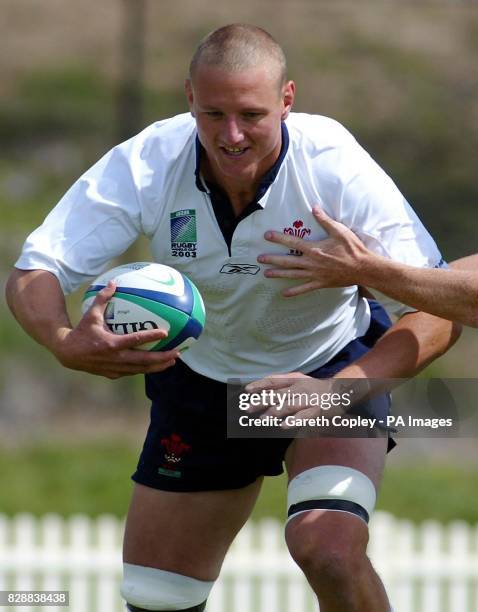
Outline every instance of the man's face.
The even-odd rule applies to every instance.
[[[215,66],[199,65],[194,76],[193,82],[186,81],[186,92],[191,112],[196,119],[199,138],[206,152],[210,169],[215,179],[226,184],[250,187],[274,164],[280,152],[281,144],[281,121],[287,117],[294,99],[294,83],[290,80],[279,90],[279,82],[262,67],[252,68],[239,72],[231,73]]]

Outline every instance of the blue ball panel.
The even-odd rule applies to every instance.
[[[168,343],[162,346],[161,345],[161,350],[166,351],[174,348],[182,342],[188,338],[192,337],[197,339],[200,335],[203,330],[203,325],[195,319],[189,319],[189,320],[180,333],[173,339]]]
[[[138,296],[162,303],[190,315],[192,312],[194,305],[194,296],[189,282],[184,282],[184,293],[182,296],[178,296],[168,293],[150,290],[117,286],[116,292]],[[87,293],[100,291],[105,286],[99,285],[92,285],[87,289]]]

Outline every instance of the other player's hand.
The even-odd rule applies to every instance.
[[[124,376],[142,373],[149,373],[162,371],[174,365],[180,354],[176,349],[162,352],[152,352],[140,349],[141,345],[149,342],[158,341],[168,336],[166,332],[157,329],[134,332],[126,335],[118,335],[111,332],[105,324],[104,315],[108,303],[115,291],[115,284],[111,282],[98,293],[92,305],[84,315],[77,326],[70,329],[64,328],[59,332],[59,336],[55,344],[54,354],[64,366],[76,370],[80,370],[114,379]]]
[[[300,284],[283,290],[284,297],[292,297],[322,288],[339,287],[361,284],[361,274],[364,264],[372,255],[354,233],[344,225],[331,219],[320,207],[315,207],[312,212],[316,220],[327,232],[329,237],[321,241],[309,241],[290,235],[274,231],[266,231],[265,238],[269,241],[283,245],[291,249],[303,252],[303,256],[261,254],[258,258],[258,262],[273,266],[265,271],[265,276],[269,278],[286,278],[300,280]]]
[[[260,405],[251,406],[246,412],[251,413],[260,413],[261,418],[272,416],[286,417],[292,415],[298,419],[312,419],[324,414],[332,415],[344,413],[343,407],[339,402],[333,406],[323,401],[326,397],[329,401],[331,394],[339,389],[341,383],[336,379],[317,379],[299,372],[293,372],[285,374],[275,374],[253,382],[246,385],[245,391],[252,394],[260,394],[265,391],[264,396],[265,402]],[[283,420],[281,429],[288,429],[292,427]]]

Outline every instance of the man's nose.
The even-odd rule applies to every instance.
[[[244,138],[243,131],[240,120],[236,117],[226,117],[224,136],[227,144],[232,145],[242,142]]]

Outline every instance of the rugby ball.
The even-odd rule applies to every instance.
[[[205,323],[205,310],[203,300],[196,286],[183,274],[171,267],[155,263],[137,262],[116,267],[97,277],[87,289],[83,298],[82,309],[84,314],[92,304],[98,292],[112,280],[116,283],[116,290],[108,304],[105,313],[105,323],[113,333],[122,335],[138,331],[153,329],[161,329],[169,332],[166,338],[137,347],[145,350],[158,351],[169,350],[174,348],[183,351],[190,347],[200,335]]]

